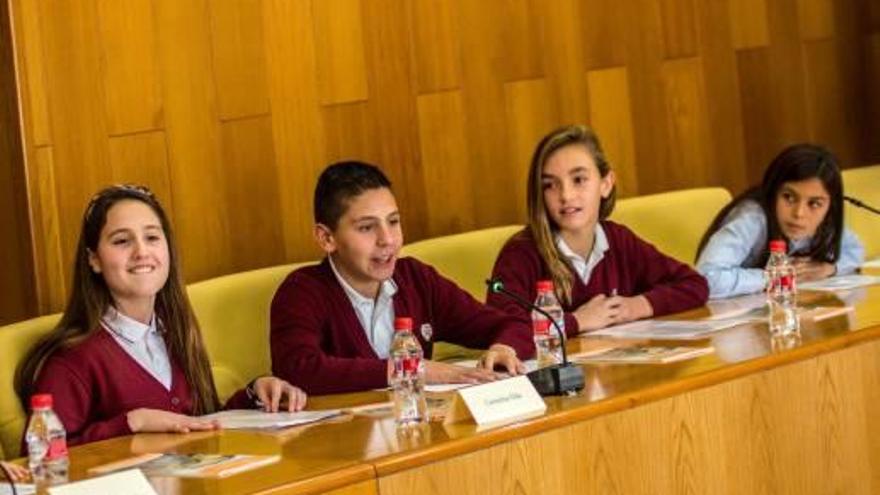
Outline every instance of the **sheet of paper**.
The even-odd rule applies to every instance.
[[[880,284],[880,276],[860,275],[848,275],[828,278],[818,281],[802,283],[798,284],[798,288],[805,290],[828,291],[842,291],[876,284]]]
[[[50,495],[117,495],[121,494],[132,495],[158,495],[139,469],[129,470],[94,478],[49,488],[48,491]]]
[[[257,410],[228,410],[202,416],[201,419],[219,421],[223,429],[254,429],[281,428],[307,424],[338,415],[342,412],[337,409],[328,410],[269,413]]]
[[[28,484],[16,483],[15,486],[17,491],[17,495],[32,495],[36,493],[36,487],[32,484]],[[4,478],[0,483],[0,495],[12,495],[13,492],[7,481]]]
[[[880,258],[864,262],[862,265],[863,268],[880,268]]]
[[[707,338],[713,333],[754,321],[746,316],[742,318],[731,318],[719,320],[644,320],[622,325],[609,327],[591,333],[592,336],[601,336],[617,338],[666,340],[693,340]]]

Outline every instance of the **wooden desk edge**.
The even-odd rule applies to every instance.
[[[442,444],[415,451],[392,454],[372,461],[376,471],[376,475],[380,477],[520,438],[535,435],[548,430],[620,411],[738,378],[758,372],[801,361],[866,342],[880,339],[880,325],[807,344],[778,354],[773,354],[689,376],[634,392],[621,394],[584,407],[555,413],[482,433],[448,441]]]
[[[255,495],[278,495],[295,493],[305,495],[319,494],[365,481],[375,480],[377,476],[374,466],[370,463],[364,462],[355,465],[329,471],[318,475],[277,486],[263,491],[255,492]]]

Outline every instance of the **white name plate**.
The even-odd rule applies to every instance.
[[[132,469],[112,474],[49,488],[48,491],[50,495],[118,495],[122,494],[131,495],[158,495],[139,469]]]
[[[534,416],[545,412],[547,408],[546,404],[526,376],[522,375],[515,377],[458,390],[446,415],[444,422],[448,424],[473,419],[477,425],[486,426]]]

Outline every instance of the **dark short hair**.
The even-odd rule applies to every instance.
[[[347,210],[349,201],[368,190],[384,188],[391,188],[391,182],[377,166],[368,163],[357,161],[343,161],[329,165],[321,174],[316,184],[314,199],[314,218],[316,223],[325,225],[331,229],[335,230],[339,220]]]

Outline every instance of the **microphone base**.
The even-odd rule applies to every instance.
[[[541,396],[564,395],[570,392],[575,392],[583,389],[585,385],[584,372],[580,366],[572,363],[558,364],[538,369],[527,374],[527,376]]]

